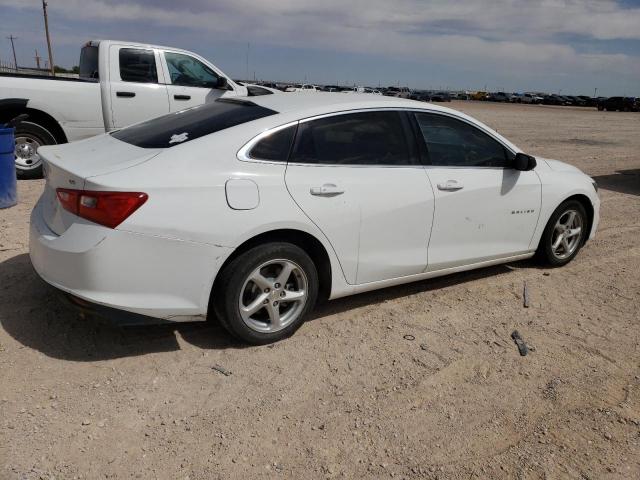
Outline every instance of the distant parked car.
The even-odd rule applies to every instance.
[[[498,102],[510,102],[511,96],[511,95],[505,92],[494,92],[489,95],[489,101]]]
[[[577,96],[581,99],[585,101],[587,107],[593,107],[597,106],[598,100],[598,99],[593,97],[581,95],[582,96]]]
[[[566,96],[566,97],[569,102],[568,104],[572,106],[578,106],[583,107],[587,106],[587,102],[585,100],[578,96]]]
[[[356,86],[351,88],[341,90],[343,94],[344,93],[365,93],[372,94],[381,95],[383,94],[379,91],[369,87]]]
[[[478,91],[471,94],[471,100],[482,101],[488,100],[489,93],[482,91]]]
[[[413,91],[410,97],[410,99],[420,101],[427,102],[431,101],[431,93],[427,91]]]
[[[529,104],[538,104],[542,103],[543,98],[537,95],[529,93],[524,93],[520,98],[520,103]]]
[[[598,110],[603,111],[603,110],[610,111],[638,111],[639,107],[638,103],[636,98],[630,97],[626,97],[616,96],[607,98],[599,102],[597,106]]]
[[[402,98],[410,98],[412,91],[407,87],[399,87],[389,86],[383,93],[383,95],[388,96]]]
[[[308,84],[303,84],[301,85],[297,84],[286,89],[285,92],[317,92],[321,91],[320,88],[314,85]]]
[[[565,105],[566,101],[565,98],[558,95],[553,94],[551,95],[547,95],[543,97],[543,99],[542,103],[545,105]]]
[[[451,98],[448,92],[438,92],[431,94],[431,102],[450,102]]]

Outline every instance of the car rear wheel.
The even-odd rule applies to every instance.
[[[43,169],[42,160],[37,150],[40,146],[56,144],[57,142],[55,138],[50,132],[40,125],[30,122],[22,122],[16,127],[15,136],[15,161],[16,171],[19,178],[42,178]]]
[[[569,200],[560,205],[552,215],[544,231],[538,250],[538,257],[545,263],[552,266],[561,266],[567,264],[576,256],[583,244],[588,233],[588,218],[585,209],[581,203],[575,200]]]
[[[214,308],[216,316],[222,325],[234,336],[245,342],[258,345],[270,343],[288,337],[300,327],[306,316],[313,308],[316,302],[319,284],[317,270],[313,262],[304,250],[292,244],[277,242],[255,247],[240,255],[229,263],[221,273],[214,291]]]

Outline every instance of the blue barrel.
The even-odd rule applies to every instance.
[[[14,128],[0,128],[0,208],[7,208],[16,205],[17,201],[17,182],[15,166],[15,132]]]

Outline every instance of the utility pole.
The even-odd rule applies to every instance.
[[[248,41],[247,45],[246,60],[246,75],[245,77],[248,82],[249,80],[249,58],[250,48],[250,44]]]
[[[597,92],[598,88],[596,87],[595,86],[594,93],[594,98],[597,98]]]
[[[34,57],[36,62],[37,68],[38,69],[40,69],[40,61],[42,57],[39,56],[37,49],[35,49],[35,57]]]
[[[49,63],[50,69],[52,76],[55,76],[54,65],[51,44],[49,30],[48,26],[47,5],[46,0],[42,0],[45,27],[46,37],[48,49]]]
[[[14,40],[18,38],[12,35],[6,38],[9,39],[11,43],[14,61],[14,67],[17,72],[18,68],[17,62],[15,49]]]

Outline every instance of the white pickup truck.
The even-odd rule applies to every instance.
[[[69,142],[89,137],[165,114],[212,101],[221,96],[246,96],[250,93],[245,86],[238,85],[220,70],[205,59],[191,52],[173,48],[108,40],[88,42],[81,50],[79,79],[0,73],[0,125],[25,112],[29,117],[16,128],[16,170],[21,177],[36,177],[42,175],[42,163],[37,153],[37,146]]]

